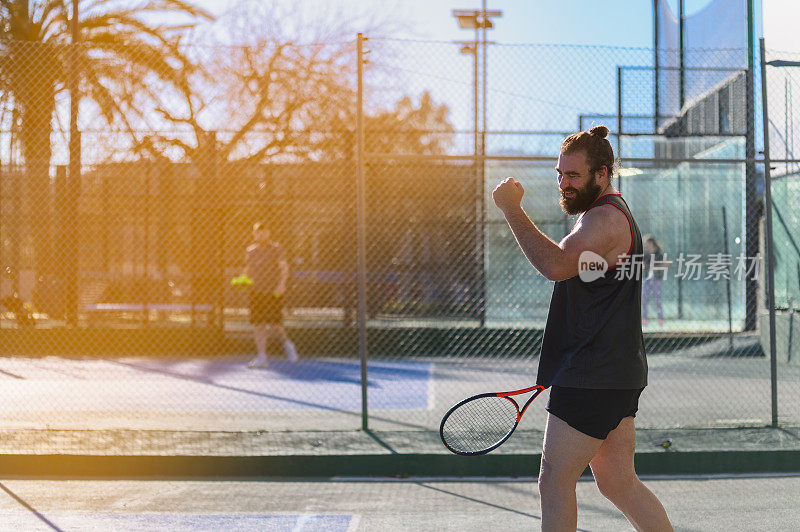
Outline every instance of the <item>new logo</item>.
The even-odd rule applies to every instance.
[[[585,250],[579,257],[579,278],[584,282],[591,282],[600,278],[603,277],[608,268],[608,263],[603,257],[591,251]]]

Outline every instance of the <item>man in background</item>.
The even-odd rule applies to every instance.
[[[253,243],[246,249],[246,263],[245,274],[254,281],[250,294],[250,320],[254,327],[254,336],[258,354],[248,365],[252,368],[265,368],[268,363],[266,350],[269,331],[282,343],[287,358],[291,361],[296,361],[298,357],[295,346],[286,334],[283,324],[283,312],[284,300],[289,274],[289,268],[283,248],[276,242],[272,240],[269,229],[261,221],[253,225]]]

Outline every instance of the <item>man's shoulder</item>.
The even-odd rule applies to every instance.
[[[606,227],[612,229],[629,228],[630,221],[627,214],[619,206],[614,203],[607,202],[596,206],[587,211],[582,218],[582,223],[592,223],[590,224]]]
[[[595,243],[604,242],[614,250],[624,245],[625,250],[628,249],[632,233],[632,226],[625,213],[613,204],[601,204],[587,211],[581,220],[580,232],[584,235],[585,241]]]

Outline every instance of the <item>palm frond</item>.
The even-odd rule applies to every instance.
[[[189,2],[181,0],[152,0],[139,7],[140,11],[145,12],[149,11],[156,12],[179,12],[193,17],[205,19],[211,21],[215,19],[214,15],[204,9]]]

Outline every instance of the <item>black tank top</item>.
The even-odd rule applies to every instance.
[[[625,201],[618,194],[609,194],[598,199],[589,209],[610,203],[624,213],[630,225],[632,244],[627,257],[615,267],[607,270],[601,277],[586,283],[578,276],[555,283],[543,338],[537,378],[538,385],[599,389],[640,389],[647,385],[647,363],[641,327],[641,260],[643,249],[641,234]]]

